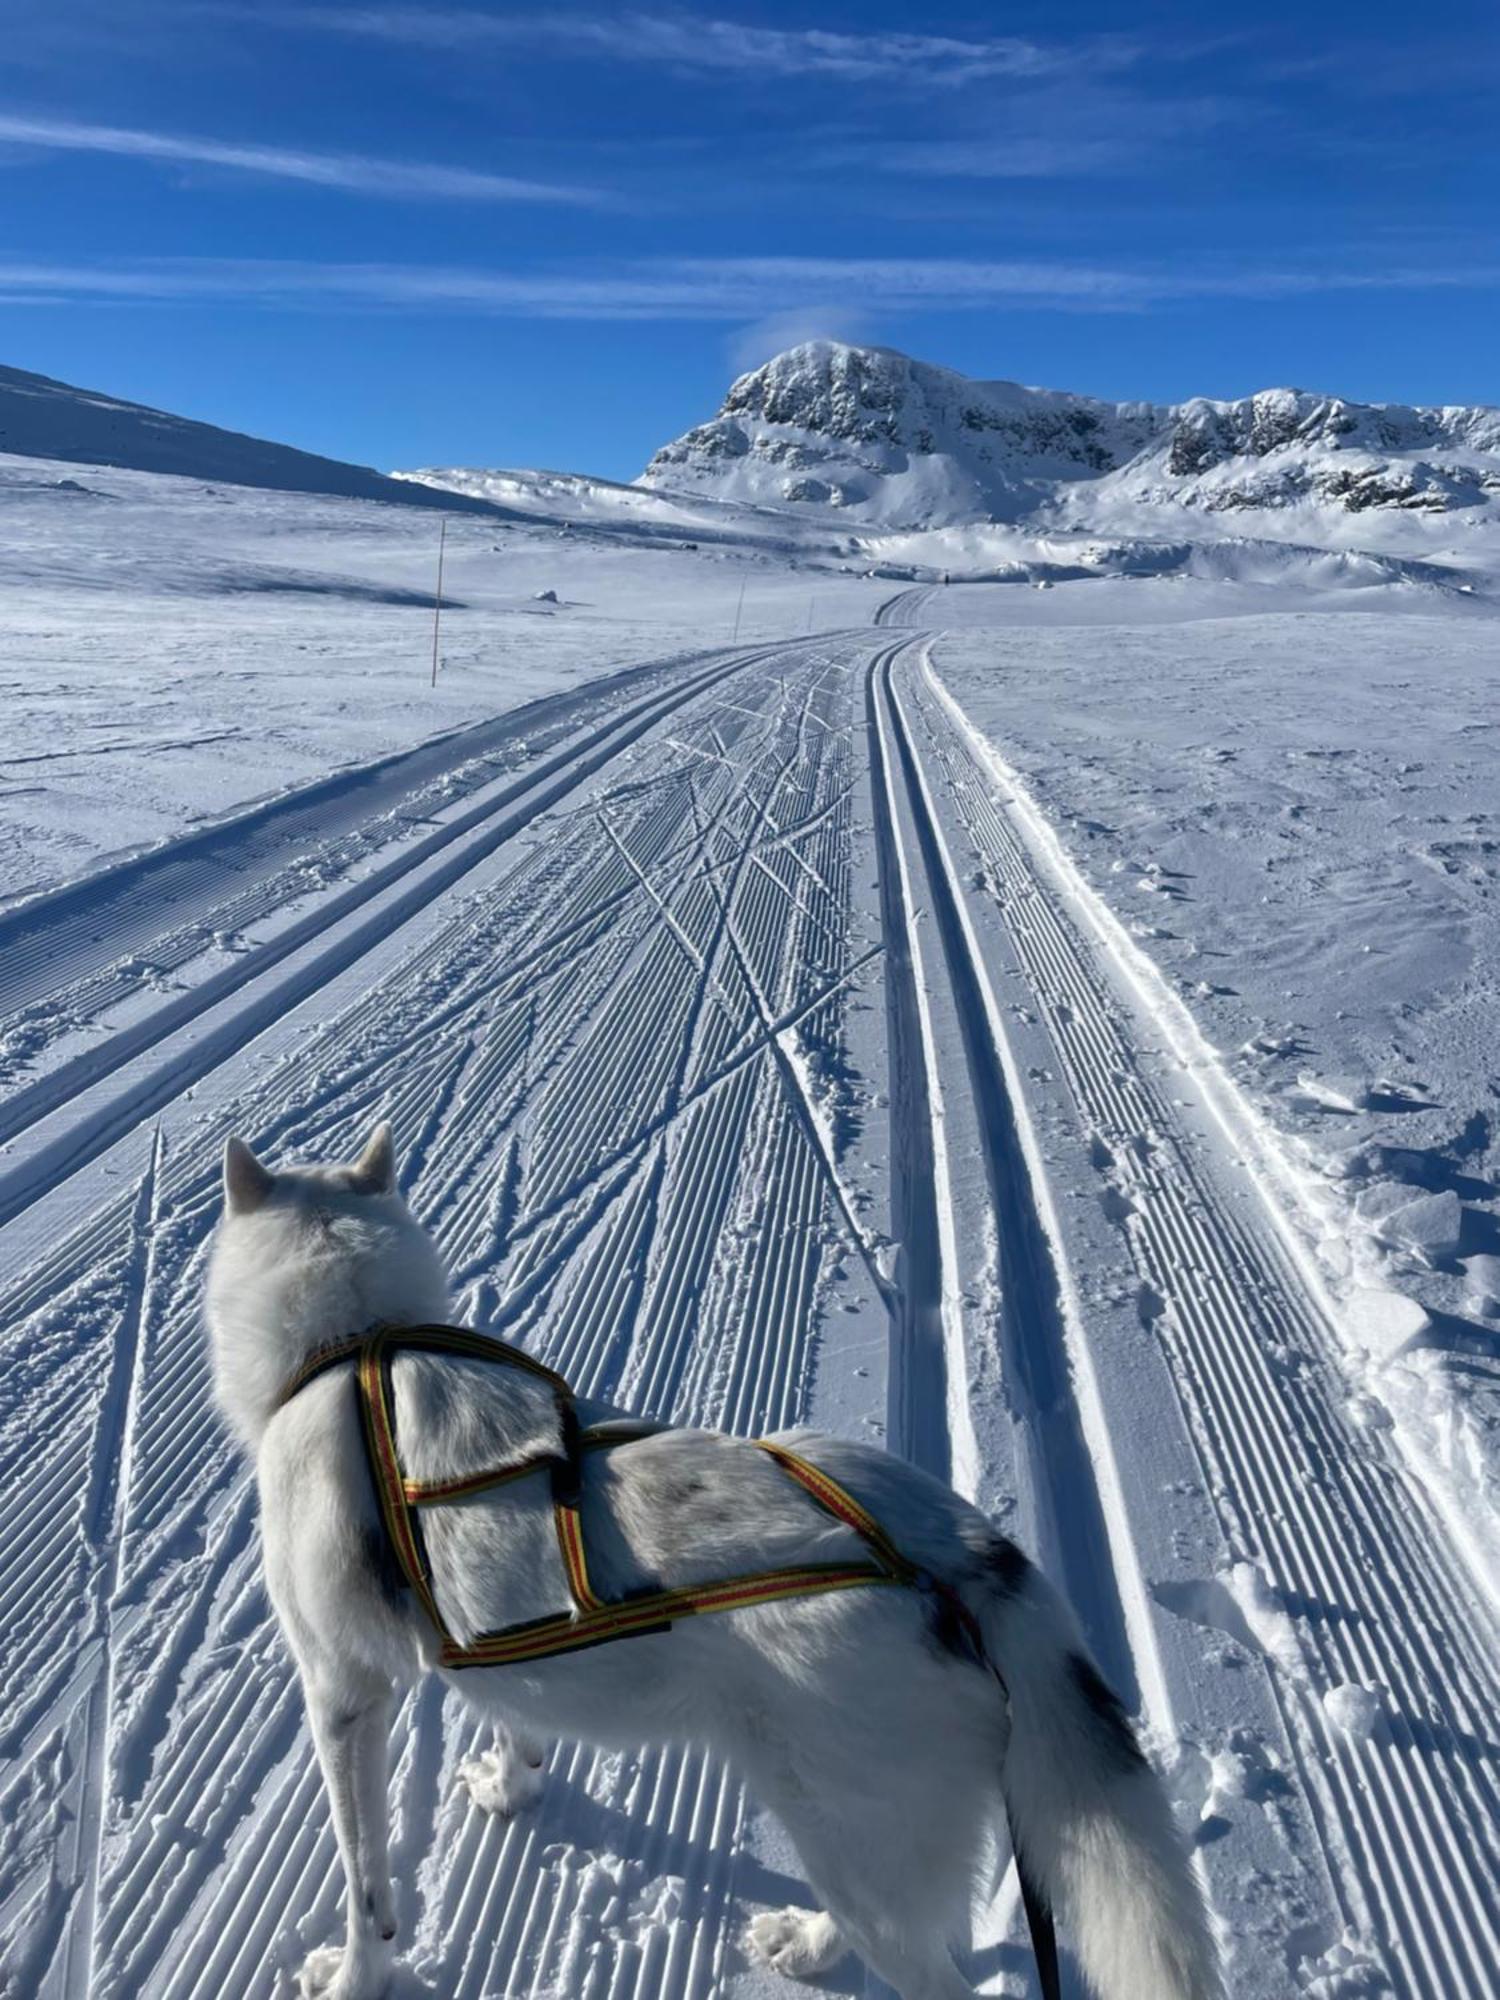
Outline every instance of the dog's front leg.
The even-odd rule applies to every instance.
[[[395,1924],[388,1856],[388,1740],[393,1698],[389,1686],[369,1680],[325,1682],[309,1677],[305,1687],[309,1719],[332,1810],[334,1828],[347,1882],[347,1940],[342,1952],[326,1949],[312,1954],[301,1971],[300,1990],[310,2000],[380,2000],[389,1980]]]

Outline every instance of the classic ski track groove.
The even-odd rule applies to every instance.
[[[1233,1202],[1182,1138],[1170,1101],[1139,1061],[1129,1017],[1111,986],[1108,950],[1079,931],[1007,808],[993,772],[981,768],[925,658],[910,694],[927,736],[924,748],[999,899],[1006,931],[1053,1041],[1084,1124],[1107,1145],[1133,1207],[1126,1234],[1141,1277],[1170,1309],[1160,1321],[1229,1546],[1256,1560],[1293,1610],[1307,1681],[1273,1670],[1272,1677],[1305,1789],[1332,1840],[1329,1874],[1351,1920],[1384,1947],[1413,1997],[1450,2000],[1486,1991],[1500,1961],[1495,1892],[1500,1878],[1493,1718],[1500,1708],[1500,1645],[1425,1503],[1380,1432],[1356,1431],[1344,1414],[1333,1332],[1294,1269],[1256,1195]],[[1344,1682],[1388,1688],[1395,1699],[1395,1724],[1370,1742],[1354,1743],[1328,1723],[1317,1697]],[[1315,1367],[1278,1369],[1274,1356],[1285,1347],[1312,1353]]]
[[[1027,1472],[1037,1495],[1049,1565],[1069,1595],[1102,1664],[1132,1706],[1137,1698],[1137,1659],[1113,1562],[1131,1558],[1122,1536],[1112,1544],[1107,1472],[1098,1462],[1077,1403],[1077,1363],[1066,1322],[1065,1277],[1043,1187],[1030,1168],[1014,1088],[985,966],[976,949],[895,679],[896,665],[915,649],[910,640],[878,654],[870,669],[887,785],[894,784],[915,839],[905,865],[925,883],[935,942],[930,954],[914,932],[911,955],[950,988],[963,1043],[969,1091],[976,1105],[996,1244],[1000,1339],[1011,1396],[1026,1411]],[[894,801],[888,810],[898,846],[905,846]]]

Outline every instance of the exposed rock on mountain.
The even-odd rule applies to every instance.
[[[1500,410],[1364,405],[1290,389],[1270,389],[1230,403],[1197,398],[1180,405],[1120,404],[1006,382],[977,382],[886,349],[814,341],[791,349],[734,382],[718,415],[656,452],[641,483],[760,505],[827,510],[891,528],[1084,516],[1095,498],[1219,511],[1313,504],[1355,514],[1374,508],[1433,513],[1492,506],[1500,492]]]

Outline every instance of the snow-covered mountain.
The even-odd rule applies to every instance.
[[[398,504],[490,511],[481,499],[446,496],[384,476],[377,471],[241,434],[12,368],[0,367],[0,453],[64,462],[117,467],[251,487],[383,501]]]
[[[1306,507],[1348,515],[1379,508],[1437,515],[1465,510],[1500,511],[1500,409],[1366,405],[1292,389],[1270,389],[1230,403],[1198,398],[1176,405],[1120,404],[1007,382],[979,382],[887,349],[819,341],[794,347],[734,382],[717,417],[660,448],[641,477],[646,486],[841,517],[891,530],[991,521],[1084,528],[1144,505],[1219,512]]]

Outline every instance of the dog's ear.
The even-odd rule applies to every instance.
[[[396,1183],[396,1163],[392,1130],[389,1122],[381,1121],[374,1128],[359,1159],[351,1170],[351,1184],[356,1192],[372,1194],[388,1194],[394,1191]]]
[[[261,1206],[274,1187],[274,1176],[262,1165],[248,1145],[237,1136],[231,1136],[226,1142],[223,1165],[225,1199],[229,1212],[236,1214],[250,1213]]]

